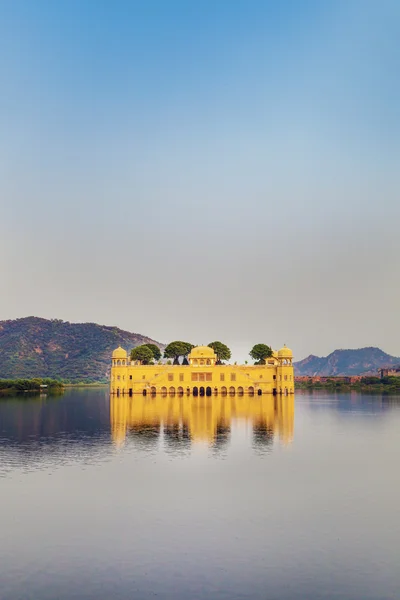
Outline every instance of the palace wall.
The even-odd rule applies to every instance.
[[[181,394],[195,394],[204,395],[227,394],[275,394],[292,394],[294,390],[294,373],[291,361],[274,361],[274,365],[215,365],[211,366],[171,365],[143,365],[131,364],[129,360],[114,360],[111,370],[111,394],[119,394]]]

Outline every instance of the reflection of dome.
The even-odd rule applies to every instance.
[[[292,358],[293,356],[292,350],[286,347],[286,345],[284,345],[284,347],[279,350],[278,355],[279,358]]]
[[[127,357],[127,352],[123,348],[119,346],[118,348],[113,351],[112,356],[113,359],[126,359]]]
[[[197,346],[191,350],[191,353],[189,354],[189,358],[213,358],[217,358],[213,349],[207,346]]]

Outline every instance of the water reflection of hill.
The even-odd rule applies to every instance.
[[[26,467],[39,463],[58,462],[81,457],[85,454],[86,459],[97,454],[102,447],[109,442],[110,423],[109,418],[109,400],[108,389],[90,389],[86,390],[70,390],[64,395],[55,397],[39,396],[28,397],[20,396],[0,400],[0,456],[3,469],[7,462]]]
[[[394,408],[400,408],[400,396],[381,393],[362,393],[355,391],[347,393],[335,393],[323,391],[299,391],[296,395],[303,405],[307,404],[309,408],[315,411],[321,411],[332,410],[343,413],[378,414],[382,414]]]
[[[292,441],[294,421],[294,399],[289,397],[257,397],[244,395],[240,397],[194,397],[160,396],[110,397],[110,413],[112,437],[115,443],[121,444],[127,437],[136,441],[145,439],[155,446],[162,439],[167,448],[180,449],[192,443],[203,442],[217,449],[227,444],[232,434],[232,425],[243,423],[251,426],[253,434],[253,447],[270,446],[277,435],[285,443]]]

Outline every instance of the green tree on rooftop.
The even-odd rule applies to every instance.
[[[260,343],[253,346],[249,354],[256,362],[256,364],[266,364],[266,359],[273,356],[273,352],[271,347],[265,344]]]
[[[179,364],[179,357],[184,357],[185,360],[187,356],[191,351],[195,346],[187,342],[179,341],[173,341],[167,345],[164,351],[164,358],[173,359],[173,364]]]
[[[132,349],[130,356],[131,361],[140,361],[142,364],[147,365],[153,360],[153,354],[150,348],[146,345],[141,345]]]
[[[231,357],[231,351],[226,345],[219,341],[216,341],[209,343],[208,346],[213,349],[216,355],[217,355],[218,363],[229,360]]]

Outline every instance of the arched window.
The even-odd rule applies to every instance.
[[[206,363],[207,365],[211,365],[211,360],[209,359],[207,359]]]

